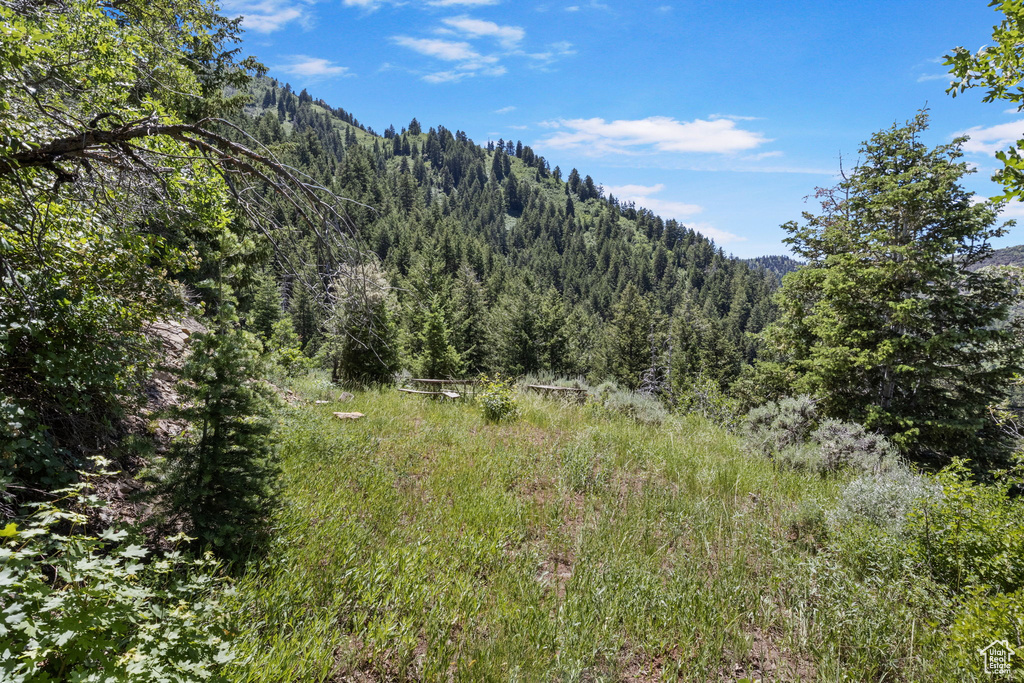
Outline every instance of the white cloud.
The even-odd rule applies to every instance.
[[[1024,219],[1024,202],[1011,202],[1004,207],[1000,214],[1000,218],[1007,220],[1012,219]]]
[[[226,0],[223,4],[224,13],[231,16],[242,16],[245,29],[258,33],[272,33],[293,22],[308,24],[310,17],[304,3],[287,0]]]
[[[770,141],[760,133],[738,128],[735,121],[727,119],[685,121],[681,122],[669,117],[655,116],[644,119],[607,121],[601,118],[561,120],[550,123],[557,131],[540,142],[552,148],[577,150],[592,156],[609,154],[666,152],[675,153],[711,153],[726,154],[750,150]]]
[[[498,109],[493,112],[495,114],[504,114],[509,113],[517,109],[515,106],[508,106]]]
[[[917,78],[917,82],[922,83],[920,82],[936,81],[941,80],[952,81],[953,79],[949,73],[945,73],[941,74],[925,74],[921,75]]]
[[[700,213],[705,209],[701,206],[652,197],[652,195],[661,193],[665,187],[663,183],[652,186],[647,186],[631,184],[620,186],[604,186],[606,194],[614,195],[620,202],[634,202],[639,206],[646,208],[663,217],[680,219]]]
[[[1014,145],[1019,140],[1024,138],[1024,118],[1017,121],[986,127],[977,126],[958,133],[955,136],[966,135],[971,137],[963,146],[963,150],[967,152],[991,155],[996,152]]]
[[[743,157],[743,161],[758,161],[769,158],[776,158],[784,155],[783,151],[777,150],[769,151]]]
[[[544,52],[530,53],[519,53],[523,56],[536,61],[536,66],[542,67],[554,61],[559,57],[572,55],[576,54],[573,44],[567,41],[561,41],[549,44]]]
[[[514,130],[528,130],[530,126],[524,125],[511,125],[508,127]]]
[[[297,76],[309,78],[316,78],[330,76],[341,76],[350,75],[349,68],[338,65],[326,59],[311,57],[304,55],[291,55],[285,57],[287,64],[273,67],[277,70]]]
[[[456,82],[468,77],[477,75],[498,76],[505,74],[508,70],[500,64],[497,56],[479,54],[468,42],[395,36],[391,39],[399,44],[423,55],[454,64],[452,68],[423,75],[423,80],[432,83]]]
[[[472,18],[466,15],[444,19],[443,23],[472,38],[491,37],[497,39],[505,49],[512,49],[525,38],[525,31],[521,27],[513,26],[503,26],[493,22]]]
[[[716,228],[712,224],[704,222],[687,222],[686,227],[696,231],[720,244],[727,244],[747,241],[746,237],[741,236]]]
[[[392,39],[398,44],[413,50],[421,54],[447,61],[476,61],[482,56],[475,52],[469,43],[448,41],[433,39],[414,38],[405,36],[396,36]]]
[[[466,77],[471,75],[471,73],[467,71],[460,72],[452,71],[444,71],[442,72],[436,72],[423,76],[423,80],[432,83],[437,83],[456,82]]]
[[[692,222],[687,219],[704,211],[704,206],[659,198],[651,196],[662,193],[666,186],[660,183],[652,186],[636,185],[604,186],[605,193],[614,195],[620,202],[633,202],[639,207],[645,208],[666,219],[673,218],[682,222],[689,228],[697,231],[719,244],[725,244],[746,241],[746,238],[720,229],[707,222]]]
[[[763,120],[763,117],[721,114],[713,114],[708,117],[712,120],[725,119],[736,121],[750,121]]]
[[[381,3],[380,0],[343,0],[343,5],[347,7],[355,7],[370,11],[377,9]]]
[[[433,83],[455,82],[471,76],[499,76],[507,73],[507,68],[500,63],[506,59],[518,58],[527,60],[531,68],[543,68],[560,56],[575,54],[572,44],[564,41],[549,44],[544,52],[528,53],[519,46],[526,38],[526,32],[522,27],[501,24],[464,15],[443,18],[440,24],[431,29],[435,37],[425,38],[402,35],[392,36],[392,41],[425,56],[451,63],[424,76],[424,80]],[[485,4],[477,0],[443,0],[445,4]],[[487,40],[493,40],[498,44],[489,50],[483,48]],[[349,0],[368,4],[378,0]],[[440,1],[431,4],[441,5]]]

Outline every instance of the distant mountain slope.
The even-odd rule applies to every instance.
[[[780,280],[784,275],[795,271],[803,265],[803,263],[785,255],[769,255],[744,260],[753,267],[761,268],[776,275]]]
[[[713,241],[677,222],[607,196],[592,178],[574,169],[564,172],[521,142],[501,140],[478,146],[462,131],[423,126],[415,119],[399,130],[390,125],[380,136],[348,112],[276,81],[260,79],[240,126],[284,163],[323,187],[354,201],[345,208],[363,244],[377,255],[398,299],[398,314],[408,357],[422,353],[425,315],[442,315],[451,344],[472,371],[585,373],[610,362],[611,347],[632,355],[636,366],[614,371],[635,381],[637,367],[652,365],[651,345],[695,329],[692,343],[708,350],[718,344],[728,352],[701,351],[708,357],[736,356],[722,364],[731,373],[757,352],[752,337],[776,316],[771,297],[779,279],[766,269],[784,263],[776,258],[756,266],[726,255]],[[280,267],[275,274],[302,340],[316,348],[324,318],[307,304],[288,268]],[[295,220],[298,254],[284,254],[332,287],[332,264],[322,262],[316,237]],[[625,300],[633,302],[638,294],[643,302],[628,331],[639,343],[631,346],[624,341]],[[286,224],[295,209],[282,204],[274,212]],[[669,335],[670,324],[686,328]]]
[[[1018,245],[995,250],[990,257],[978,265],[978,267],[1010,265],[1019,266],[1024,266],[1024,245]]]

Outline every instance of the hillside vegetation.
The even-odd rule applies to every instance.
[[[522,419],[495,424],[486,422],[473,402],[440,403],[390,391],[359,392],[350,403],[336,403],[336,391],[321,379],[301,381],[303,401],[288,412],[283,429],[284,504],[275,518],[271,558],[239,582],[233,604],[241,624],[234,680],[780,680],[980,680],[971,641],[947,636],[954,609],[946,591],[909,556],[912,533],[889,526],[899,520],[869,523],[849,510],[860,504],[881,512],[912,498],[912,486],[873,503],[848,492],[853,474],[828,475],[795,471],[756,453],[744,441],[698,417],[671,417],[654,430],[592,400],[583,406],[521,394]],[[364,420],[344,423],[331,417],[336,410],[365,412]]]
[[[1024,374],[1024,320],[1011,316],[1024,297],[1020,269],[983,267],[1004,229],[995,202],[978,202],[964,187],[963,139],[926,147],[927,110],[866,139],[860,164],[832,188],[817,188],[820,210],[782,226],[796,256],[741,262],[686,226],[610,196],[584,170],[563,170],[518,141],[472,141],[464,132],[412,122],[379,134],[344,110],[266,77],[264,67],[236,51],[242,24],[201,0],[19,2],[0,2],[0,460],[0,680],[27,683],[77,682],[487,680],[986,680],[982,648],[1024,651],[1024,420],[1011,395]],[[999,53],[956,51],[949,61],[960,90],[980,83],[1015,101],[999,79],[1021,73],[1024,0],[998,4],[1006,22]],[[477,389],[446,403],[404,391],[416,378],[458,378]],[[1002,178],[1011,197],[1023,195],[1024,159],[1011,149]],[[537,383],[576,387],[581,406],[523,393]]]

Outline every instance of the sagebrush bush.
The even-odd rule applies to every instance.
[[[814,442],[801,442],[786,447],[774,454],[774,461],[789,468],[802,472],[816,472],[820,473],[824,471],[822,454],[820,448]]]
[[[908,515],[914,507],[941,497],[941,487],[930,478],[914,473],[903,467],[896,467],[886,472],[861,475],[849,482],[842,492],[836,507],[829,515],[832,526],[839,527],[860,522],[867,522],[892,531],[900,531],[906,524]]]
[[[615,391],[607,394],[603,401],[603,406],[608,410],[625,415],[636,421],[646,425],[660,425],[667,419],[669,414],[666,408],[657,398],[628,391]]]
[[[806,442],[818,423],[818,415],[815,401],[809,396],[802,395],[797,397],[789,397],[757,407],[748,412],[743,421],[743,430],[746,436],[768,455],[776,455],[786,448]]]
[[[811,434],[811,440],[819,447],[821,455],[821,470],[830,472],[849,467],[867,472],[881,472],[893,469],[899,461],[895,446],[883,436],[866,432],[862,425],[831,419],[827,419]]]
[[[496,423],[504,421],[513,421],[519,417],[521,412],[515,390],[511,379],[496,375],[492,378],[485,375],[479,379],[479,390],[476,396],[476,400],[481,406],[483,417],[489,422]]]
[[[608,380],[610,381],[605,381],[591,388],[590,393],[596,400],[603,401],[612,394],[621,392],[622,390],[616,382]]]
[[[833,473],[843,469],[853,469],[868,472],[886,471],[898,465],[899,461],[895,447],[883,436],[867,433],[861,425],[831,419],[819,420],[814,400],[808,396],[799,396],[767,404],[751,410],[743,420],[743,431],[750,443],[777,462],[797,470],[822,474]]]

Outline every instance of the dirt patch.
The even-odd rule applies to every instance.
[[[626,663],[620,680],[641,683],[654,683],[664,680],[666,669],[674,670],[681,654],[676,647],[670,651],[653,657],[643,652],[625,650],[622,655],[622,660]]]
[[[537,574],[537,580],[549,587],[560,600],[564,599],[567,585],[573,574],[573,558],[567,555],[552,554],[539,566]]]
[[[760,680],[766,683],[773,681],[811,681],[815,679],[815,667],[813,661],[805,656],[801,656],[780,645],[778,636],[753,625],[746,630],[751,645],[749,651],[743,655],[735,658],[734,662],[724,667],[719,676],[719,680],[734,681],[746,678]]]

